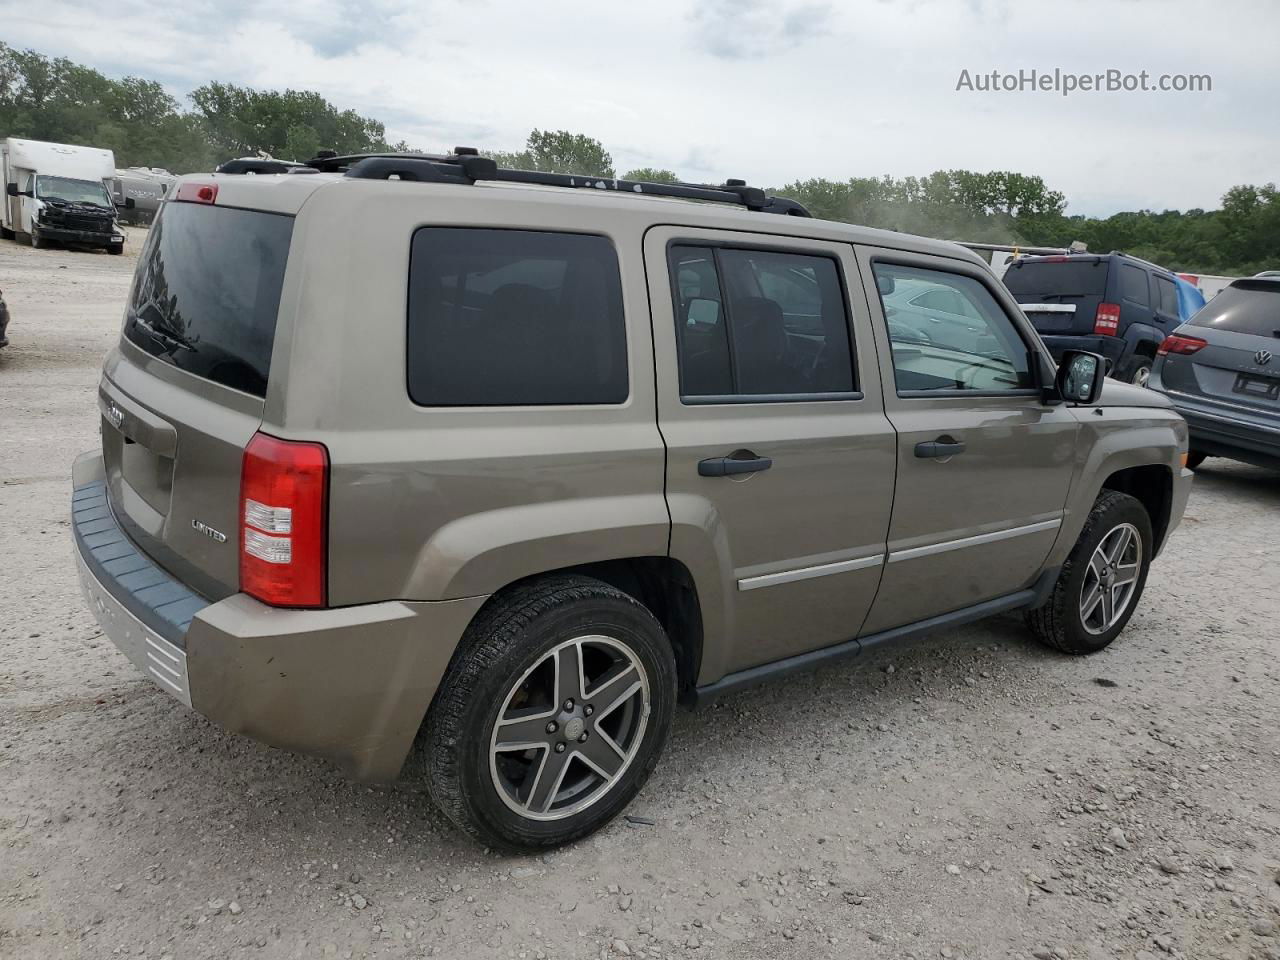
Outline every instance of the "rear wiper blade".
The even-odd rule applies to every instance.
[[[149,333],[154,339],[166,341],[172,344],[193,352],[198,352],[194,341],[166,324],[157,324],[145,318],[139,314],[134,314],[135,322],[144,326]]]

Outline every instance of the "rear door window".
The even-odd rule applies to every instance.
[[[612,242],[601,236],[514,230],[427,227],[415,231],[411,252],[407,342],[407,390],[415,403],[425,406],[613,404],[625,402],[629,392],[625,324],[619,267]]]
[[[261,397],[265,396],[282,286],[294,222],[291,216],[210,205],[168,202],[151,229],[140,259],[126,318],[123,336],[146,352],[191,374]]]
[[[1142,306],[1150,306],[1150,300],[1147,276],[1145,270],[1124,262],[1121,266],[1120,276],[1121,294],[1124,299]]]
[[[798,397],[821,394],[849,394],[855,390],[848,316],[836,261],[825,256],[733,248],[678,245],[670,249],[681,367],[681,392],[683,397]]]
[[[1208,302],[1190,321],[1192,325],[1275,339],[1276,353],[1280,351],[1280,332],[1280,281],[1258,280],[1236,281]]]

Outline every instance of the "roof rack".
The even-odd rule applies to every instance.
[[[768,195],[762,189],[746,185],[745,181],[731,179],[722,184],[662,183],[501,168],[490,158],[480,156],[475,148],[456,147],[453,153],[445,156],[409,153],[381,153],[340,156],[322,155],[306,162],[306,166],[322,172],[342,172],[348,177],[360,179],[392,179],[469,185],[481,180],[600,190],[741,205],[752,211],[776,214],[810,217],[809,211],[797,201]]]

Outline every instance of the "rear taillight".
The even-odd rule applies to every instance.
[[[329,460],[326,448],[318,443],[288,441],[257,432],[245,450],[242,463],[240,515],[240,590],[267,604],[285,607],[320,607],[326,604],[326,521]]]
[[[1157,349],[1157,355],[1162,356],[1170,354],[1187,355],[1196,353],[1207,345],[1207,341],[1194,337],[1172,334],[1165,338]]]
[[[1115,336],[1118,332],[1120,317],[1120,305],[1103,302],[1099,304],[1095,316],[1094,334]]]

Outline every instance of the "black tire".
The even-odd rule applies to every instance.
[[[111,255],[122,255],[124,249],[123,244],[114,244],[106,246],[107,252]]]
[[[1188,454],[1186,464],[1187,468],[1193,470],[1200,466],[1208,456],[1202,451],[1191,450]]]
[[[1039,608],[1027,612],[1024,620],[1040,641],[1061,652],[1075,655],[1098,652],[1108,646],[1124,628],[1140,600],[1148,573],[1153,547],[1153,540],[1150,519],[1143,505],[1134,497],[1115,491],[1104,490],[1093,506],[1077,541],[1062,568],[1048,601]],[[1138,531],[1141,550],[1135,586],[1117,620],[1105,632],[1095,633],[1086,628],[1081,611],[1081,599],[1091,560],[1100,543],[1122,524],[1130,524]]]
[[[40,249],[48,247],[48,243],[37,235],[33,233],[29,235],[30,244],[33,249]]]
[[[1151,374],[1152,366],[1152,361],[1144,357],[1135,361],[1129,375],[1128,382],[1135,385],[1146,386]]]
[[[0,226],[0,237],[7,240],[13,240],[15,237],[15,231]]]
[[[670,642],[660,624],[644,606],[630,596],[602,582],[583,576],[556,575],[517,586],[492,600],[473,621],[456,652],[427,717],[422,740],[428,789],[435,803],[451,821],[483,844],[514,851],[533,851],[571,842],[595,831],[618,815],[642,787],[666,746],[676,701],[676,670]],[[569,639],[602,635],[625,647],[644,673],[649,693],[649,713],[633,739],[634,751],[613,782],[586,808],[553,820],[532,819],[512,809],[502,784],[495,781],[497,761],[490,763],[491,738],[510,693],[548,654]]]

